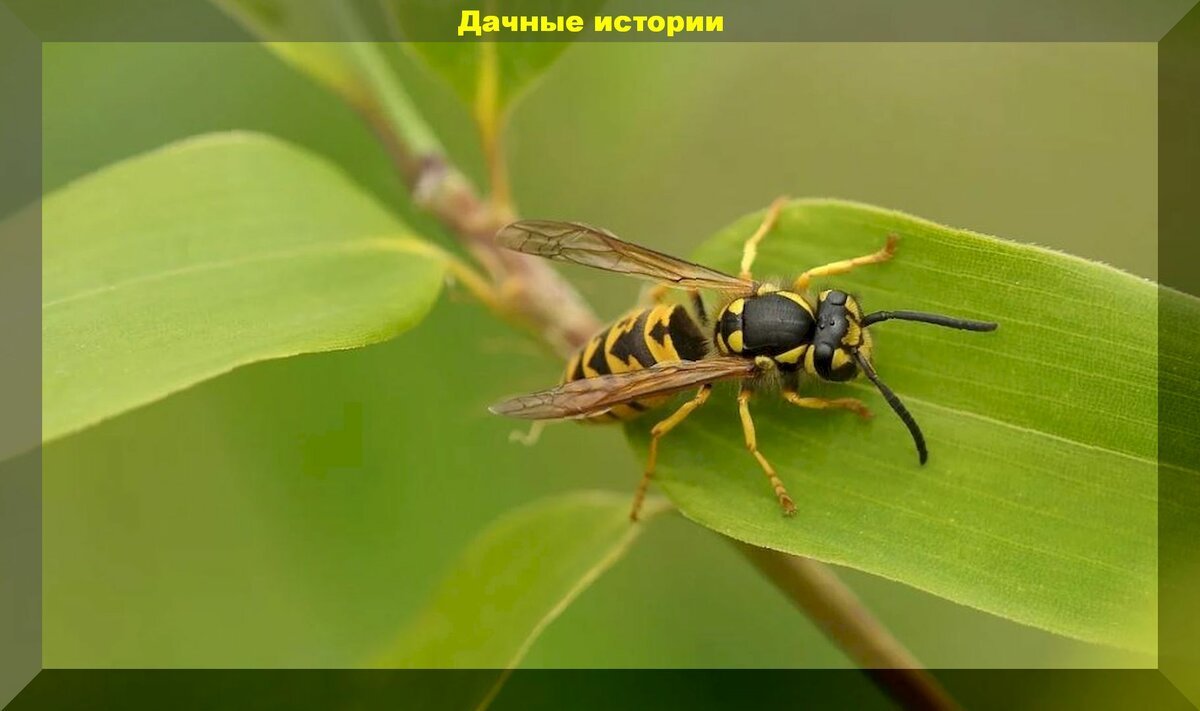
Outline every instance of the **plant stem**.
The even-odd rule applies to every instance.
[[[264,43],[277,55],[341,97],[362,118],[379,139],[417,205],[434,215],[452,232],[488,274],[485,282],[493,292],[487,303],[535,333],[539,339],[561,354],[591,336],[601,326],[592,311],[569,283],[543,259],[498,248],[493,239],[497,230],[514,219],[500,139],[504,119],[498,109],[498,74],[494,46],[484,46],[483,57],[488,62],[474,114],[484,144],[492,190],[487,200],[483,200],[467,178],[448,160],[438,138],[392,70],[378,44],[364,40],[368,35],[352,7],[340,2],[314,3],[316,17],[334,27],[339,36],[351,40],[334,44],[269,41]],[[220,7],[264,39],[281,39],[287,33],[242,0],[216,0]]]
[[[836,575],[831,567],[811,559],[794,556],[730,539],[741,553],[802,611],[891,697],[905,708],[950,711],[960,708],[937,681],[912,655],[866,608],[857,597]]]
[[[409,189],[415,203],[439,219],[457,238],[487,272],[498,302],[511,314],[521,314],[540,339],[560,355],[568,354],[597,331],[601,324],[576,290],[542,259],[500,248],[493,240],[497,230],[515,219],[507,197],[507,185],[502,168],[491,167],[492,176],[504,192],[488,200],[482,199],[466,177],[438,150],[420,150],[406,140],[405,135],[422,121],[414,114],[405,116],[401,122],[394,113],[395,109],[412,110],[411,101],[392,102],[392,111],[379,110],[378,106],[356,108],[377,135]],[[489,159],[500,160],[500,150],[489,152]]]
[[[581,348],[601,325],[579,294],[544,260],[499,248],[492,239],[497,230],[515,218],[509,201],[497,125],[481,125],[495,192],[484,201],[463,174],[449,162],[434,140],[415,143],[409,139],[432,135],[399,85],[388,86],[388,105],[356,106],[380,139],[416,201],[452,231],[487,272],[494,297],[490,305],[502,315],[518,315],[533,328],[544,343],[564,358]],[[883,691],[905,708],[947,710],[958,706],[921,665],[870,613],[829,567],[819,562],[734,541],[740,551],[864,670]],[[471,278],[471,289],[479,294],[486,286]],[[368,65],[379,69],[378,58],[366,57]],[[373,72],[373,83],[379,86],[381,77]]]
[[[497,63],[497,49],[494,42],[479,43],[480,69],[473,112],[478,130],[489,175],[489,196],[493,210],[503,213],[514,213],[503,151],[503,125],[505,117],[499,105],[499,71]]]

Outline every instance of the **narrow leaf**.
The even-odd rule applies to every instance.
[[[478,536],[453,565],[430,602],[378,664],[390,667],[421,668],[439,667],[509,669],[516,667],[539,635],[584,590],[622,557],[650,520],[668,508],[663,499],[648,499],[640,524],[630,524],[628,496],[597,492],[580,492],[543,500],[505,515]]]
[[[845,411],[802,410],[765,391],[752,402],[760,449],[777,469],[799,508],[794,518],[784,518],[761,470],[746,451],[732,395],[717,396],[662,442],[658,481],[685,516],[745,542],[865,570],[995,614],[1072,637],[1142,650],[1155,647],[1157,550],[1156,425],[1156,285],[1111,268],[1048,250],[1007,242],[868,206],[827,200],[793,202],[761,245],[755,276],[789,278],[812,266],[876,251],[890,232],[902,237],[895,260],[814,284],[814,291],[837,285],[859,295],[866,310],[923,310],[1000,323],[994,333],[973,333],[897,321],[873,326],[878,374],[899,394],[923,428],[929,444],[929,464],[920,467],[907,431],[868,381],[837,386],[808,382],[802,388],[817,395],[861,397],[876,413],[868,423]],[[753,214],[718,234],[694,255],[703,264],[736,271],[743,243],[763,216]],[[1178,316],[1200,331],[1197,300],[1184,297],[1188,306]],[[653,416],[629,429],[643,453]],[[1195,378],[1174,383],[1191,399],[1200,398]]]
[[[422,243],[403,236],[407,228],[324,160],[269,137],[232,132],[191,139],[121,162],[66,186],[43,200],[43,440],[54,439],[247,363],[309,352],[355,347],[389,338],[418,322],[436,300],[443,274],[442,262]]]

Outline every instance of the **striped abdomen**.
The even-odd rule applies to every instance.
[[[679,305],[663,304],[632,311],[594,337],[570,359],[564,375],[564,382],[610,374],[641,370],[657,363],[702,359],[707,351],[707,341],[686,309]],[[669,397],[646,399],[617,406],[608,412],[583,420],[593,422],[608,422],[633,418],[645,411],[664,403]]]

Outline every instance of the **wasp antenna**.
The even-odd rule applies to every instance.
[[[855,351],[854,358],[858,366],[878,389],[889,405],[902,421],[910,432],[918,454],[920,464],[926,464],[928,454],[924,437],[920,427],[906,407],[896,394],[885,384],[880,380],[872,365],[863,357]]]
[[[998,323],[960,319],[938,314],[912,311],[880,311],[866,315],[862,320],[862,326],[866,327],[886,320],[900,320],[920,322],[962,330],[985,332],[997,330]]]

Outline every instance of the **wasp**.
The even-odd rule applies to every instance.
[[[784,400],[801,408],[849,410],[867,419],[872,413],[859,399],[811,397],[799,393],[802,375],[833,382],[846,382],[863,373],[909,430],[921,464],[929,457],[923,432],[901,400],[880,378],[872,361],[871,326],[890,320],[911,321],[967,331],[994,331],[998,324],[914,311],[878,311],[865,314],[857,298],[843,290],[809,291],[812,279],[845,274],[859,267],[886,262],[893,257],[899,237],[890,234],[878,252],[807,269],[789,287],[755,280],[751,274],[759,243],[777,222],[784,200],[772,204],[760,226],[744,243],[740,273],[736,277],[622,240],[607,231],[579,223],[535,220],[519,221],[502,228],[496,238],[499,244],[515,251],[658,281],[652,306],[635,309],[590,339],[569,361],[560,386],[506,400],[490,407],[492,413],[537,421],[569,419],[591,422],[612,422],[632,419],[666,403],[676,394],[696,387],[695,395],[652,427],[646,466],[635,493],[629,517],[636,521],[657,461],[660,440],[708,400],[714,383],[726,380],[741,381],[737,401],[746,447],[764,472],[785,515],[793,515],[797,507],[770,462],[759,449],[749,406],[753,393],[769,381],[778,382]],[[699,290],[714,290],[725,295],[723,306],[710,319]],[[692,312],[680,304],[665,303],[666,288],[689,290]]]

